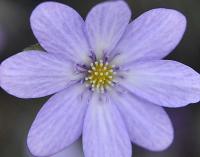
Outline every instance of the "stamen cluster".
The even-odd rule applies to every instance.
[[[90,85],[92,90],[94,91],[98,91],[102,93],[105,91],[106,87],[114,85],[113,84],[113,80],[115,73],[113,69],[115,67],[112,65],[113,66],[109,65],[106,61],[104,64],[103,60],[98,60],[100,61],[95,61],[95,62],[90,64],[90,69],[88,70],[88,74],[84,81],[86,81],[88,85]]]

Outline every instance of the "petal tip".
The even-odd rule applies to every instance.
[[[27,146],[29,151],[32,155],[40,157],[41,156],[43,155],[36,149],[32,143],[31,139],[30,138],[28,134],[27,141]]]
[[[159,141],[159,144],[152,143],[152,146],[147,147],[143,146],[141,146],[150,151],[158,152],[166,150],[173,144],[174,136],[174,130],[172,126],[172,123],[171,125],[171,130],[168,130],[168,136],[163,138],[162,141]]]
[[[185,15],[181,12],[177,10],[165,8],[157,8],[159,9],[154,9],[152,10],[157,11],[161,13],[162,14],[166,14],[167,17],[168,15],[171,19],[172,20],[176,23],[178,24],[176,25],[182,26],[183,30],[184,31],[185,31],[187,23],[187,20]]]
[[[42,144],[41,143],[37,143],[33,141],[34,139],[35,138],[30,135],[31,134],[29,130],[29,133],[27,137],[27,146],[29,151],[33,156],[40,157],[47,157],[52,155],[56,153],[53,153],[49,151],[46,150],[48,149],[43,148]]]

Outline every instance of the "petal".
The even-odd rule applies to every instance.
[[[58,153],[50,157],[84,157],[82,147],[81,140],[79,140],[77,141],[61,152]]]
[[[67,87],[70,83],[79,78],[79,76],[75,75],[73,70],[74,70],[71,64],[63,61],[63,59],[41,51],[25,51],[27,52],[22,52],[9,58],[2,62],[0,71],[1,79],[0,77],[1,87],[9,93],[15,96],[22,98],[33,98],[46,96],[52,94],[61,90]]]
[[[83,61],[83,62],[88,60],[89,51],[89,47],[86,39],[84,33],[84,22],[80,15],[73,9],[68,6],[55,2],[46,2],[41,4],[33,11],[33,12],[31,16],[31,23],[32,29],[36,37],[42,46],[47,52],[60,54],[67,58],[68,60],[77,61]]]
[[[35,119],[29,132],[27,141],[29,149],[33,155],[38,156],[49,156],[60,151],[71,144],[81,136],[82,130],[83,125],[84,117],[88,104],[88,96],[89,96],[87,92],[83,94],[85,92],[83,86],[77,85],[69,88],[55,95],[51,98],[49,100],[42,108]]]
[[[62,151],[53,155],[54,156],[48,156],[51,157],[84,157],[82,147],[81,140],[78,140],[72,144],[68,147],[66,148]],[[29,152],[27,149],[25,153],[27,157],[28,154],[28,157],[36,157],[34,156],[30,153]]]
[[[120,93],[114,93],[112,96],[112,100],[117,106],[124,119],[132,142],[147,149],[155,151],[160,151],[165,149],[172,143],[173,139],[173,129],[170,121],[168,116],[162,107],[155,105],[144,100],[134,96],[127,93],[126,94]]]
[[[185,31],[186,25],[186,20],[184,16],[180,13],[174,10],[160,8],[162,9],[154,9],[147,12],[142,15],[132,22],[128,27],[126,32],[119,43],[116,48],[113,52],[116,57],[113,61],[113,64],[121,65],[130,63],[139,60],[147,60],[162,59],[167,55],[175,48],[182,38]]]
[[[161,60],[156,61],[144,62],[138,63],[133,65],[133,69],[124,73],[124,79],[119,82],[121,85],[133,93],[151,102],[162,106],[169,107],[179,107],[184,106],[190,103],[197,103],[200,99],[200,75],[188,66],[182,64],[175,61]]]
[[[117,1],[113,2],[105,2],[98,5],[93,8],[89,13],[86,19],[86,29],[91,46],[97,57],[98,58],[99,58],[103,57],[104,53],[109,53],[114,47],[121,37],[125,30],[128,24],[131,17],[131,12],[127,4],[123,1]]]
[[[132,151],[130,140],[128,134],[121,117],[117,109],[116,108],[110,101],[107,97],[100,97],[96,95],[92,97],[85,119],[84,123],[83,136],[83,149],[86,157],[112,157],[110,156],[119,157],[131,157],[131,149]]]

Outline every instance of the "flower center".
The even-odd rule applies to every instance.
[[[108,86],[112,86],[113,84],[113,80],[115,73],[113,68],[115,67],[113,65],[109,65],[107,62],[105,63],[101,60],[98,61],[94,61],[96,62],[90,64],[90,69],[88,71],[87,77],[85,77],[85,80],[88,85],[91,86],[92,91],[97,91],[103,93]]]

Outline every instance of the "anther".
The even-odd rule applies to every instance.
[[[109,81],[106,82],[109,84],[113,83],[109,80]]]

